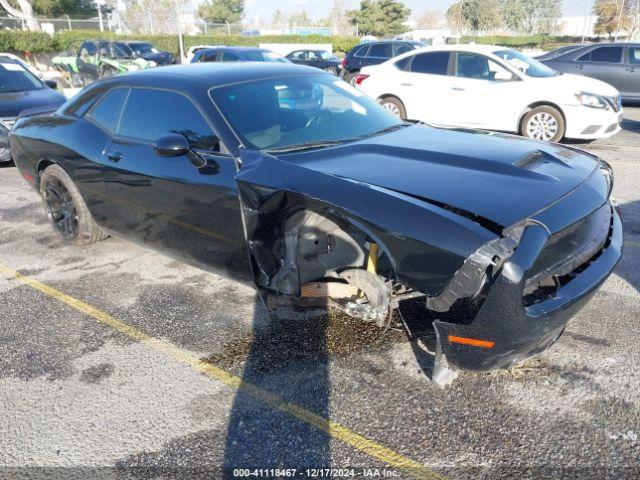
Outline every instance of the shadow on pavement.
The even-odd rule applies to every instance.
[[[242,380],[278,396],[289,402],[300,406],[324,418],[329,418],[329,386],[327,332],[329,315],[309,316],[299,313],[286,318],[272,314],[266,323],[255,317],[252,337],[242,373]],[[330,437],[325,433],[287,414],[266,405],[240,389],[236,395],[230,413],[223,464],[226,478],[233,478],[233,468],[330,468]],[[265,313],[264,305],[256,305],[256,316]]]

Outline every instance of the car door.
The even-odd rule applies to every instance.
[[[624,67],[622,60],[623,56],[623,46],[599,46],[577,58],[575,66],[575,73],[598,79],[611,85],[617,89],[621,89]]]
[[[451,114],[448,102],[450,76],[450,51],[419,53],[396,62],[399,73],[394,73],[392,77],[397,79],[396,89],[405,106],[408,119],[422,121],[439,125],[450,125]]]
[[[471,52],[455,52],[455,58],[454,62],[455,70],[449,85],[449,108],[451,112],[451,124],[459,126],[497,130],[512,131],[516,129],[519,116],[526,106],[527,95],[525,82],[503,65],[484,55]]]
[[[85,76],[87,76],[96,79],[98,78],[98,69],[99,47],[96,42],[84,42],[81,47],[77,59],[77,64],[79,72]]]
[[[393,57],[393,46],[391,43],[383,42],[377,43],[372,43],[368,51],[366,56],[362,60],[362,64],[360,68],[371,65],[377,65],[382,63]]]
[[[293,63],[305,65],[306,64],[305,57],[305,51],[302,50],[298,50],[293,52],[286,56],[287,60],[288,59]]]
[[[220,273],[224,273],[250,280],[247,252],[235,180],[237,165],[235,160],[222,145],[203,111],[185,94],[176,91],[133,87],[128,95],[117,129],[105,151],[105,155],[111,163],[111,168],[106,177],[106,186],[111,201],[117,208],[114,218],[117,231],[131,239],[148,245],[189,263]],[[171,133],[185,135],[193,149],[188,155],[168,157],[158,155],[154,148],[155,139]]]
[[[629,46],[627,49],[625,69],[623,73],[623,78],[622,85],[620,89],[621,95],[626,99],[640,99],[640,46]]]
[[[114,229],[118,226],[113,220],[113,206],[109,200],[107,192],[105,179],[111,168],[111,162],[105,157],[105,152],[112,136],[116,131],[119,118],[129,91],[128,87],[115,87],[99,95],[99,99],[94,96],[90,97],[84,107],[80,107],[80,111],[71,112],[70,115],[82,117],[68,142],[74,145],[77,151],[75,160],[69,163],[73,177],[92,215],[100,225],[108,229]],[[63,136],[56,142],[65,142]]]

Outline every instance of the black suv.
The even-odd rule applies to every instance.
[[[396,56],[409,51],[426,46],[425,43],[414,41],[403,41],[379,41],[358,45],[352,48],[343,59],[341,77],[346,81],[352,84],[360,69],[367,66],[380,64]]]

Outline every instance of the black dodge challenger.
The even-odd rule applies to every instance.
[[[26,181],[41,193],[48,217],[62,238],[77,245],[92,244],[111,233],[153,247],[185,261],[257,285],[261,292],[296,297],[311,283],[355,288],[356,296],[340,299],[357,316],[380,321],[405,298],[419,299],[431,316],[436,334],[435,379],[459,369],[484,370],[507,367],[546,348],[558,338],[568,322],[609,275],[621,256],[622,222],[609,200],[613,182],[611,167],[593,155],[563,146],[492,133],[442,129],[399,121],[356,89],[330,75],[309,67],[282,64],[244,63],[179,66],[122,75],[93,84],[52,114],[21,117],[9,137],[15,161]]]

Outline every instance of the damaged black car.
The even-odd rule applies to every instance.
[[[63,239],[78,246],[93,243],[111,234],[147,245],[191,264],[247,282],[278,298],[302,296],[309,288],[322,289],[355,316],[382,323],[404,298],[418,299],[433,320],[436,336],[435,380],[441,380],[454,369],[485,370],[508,367],[549,347],[612,271],[621,256],[622,230],[620,219],[610,200],[613,183],[612,169],[599,158],[573,148],[494,133],[436,128],[400,121],[356,89],[324,72],[297,65],[244,63],[179,66],[122,75],[93,84],[53,113],[21,117],[9,137],[15,161],[26,181],[40,192],[50,222]]]

